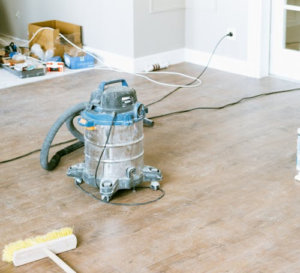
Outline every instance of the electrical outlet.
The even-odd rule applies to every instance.
[[[232,36],[227,36],[227,39],[230,40],[236,40],[236,29],[231,28],[227,28],[227,32],[225,33],[229,34],[227,33],[232,33]]]

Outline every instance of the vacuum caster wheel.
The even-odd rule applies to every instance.
[[[74,178],[76,184],[80,184],[84,182],[83,181],[81,178]]]
[[[158,182],[154,181],[152,183],[151,181],[150,187],[151,189],[156,191],[159,190],[160,186],[160,184]]]
[[[103,202],[108,203],[110,201],[110,197],[105,195],[103,195],[102,194],[101,199]]]

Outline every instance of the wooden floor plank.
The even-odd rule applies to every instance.
[[[146,273],[209,272],[297,272],[299,267],[300,215],[300,183],[294,182],[297,132],[300,122],[300,91],[252,99],[221,110],[201,110],[154,119],[155,127],[144,129],[145,163],[160,168],[164,177],[161,184],[166,193],[162,200],[143,206],[115,206],[99,202],[80,191],[66,174],[68,167],[84,161],[83,148],[63,158],[55,170],[48,172],[39,167],[39,153],[0,165],[0,249],[9,242],[42,234],[66,226],[72,226],[78,239],[78,248],[59,255],[78,272]],[[160,86],[135,76],[111,71],[90,70],[81,73],[0,90],[1,97],[0,101],[1,127],[0,142],[1,148],[0,161],[12,158],[40,148],[49,129],[58,117],[70,106],[89,99],[91,93],[101,82],[123,77],[136,89],[139,100],[147,105],[167,94],[173,88]],[[181,89],[161,102],[149,107],[148,117],[195,107],[221,106],[248,96],[300,87],[300,84],[271,77],[254,79],[210,69],[203,75],[203,85],[193,89]],[[58,272],[57,268],[48,258],[17,268],[0,261],[0,272]],[[135,191],[121,191],[114,195],[113,201],[129,203],[151,201],[161,194],[145,188]],[[201,67],[186,62],[167,69],[196,76],[201,72]],[[154,79],[172,83],[185,83],[189,81],[176,76],[152,75]],[[73,138],[64,126],[55,139],[54,144]],[[95,188],[84,185],[85,189],[97,193]],[[57,147],[51,150],[52,155],[62,147]]]

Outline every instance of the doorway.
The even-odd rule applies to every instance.
[[[300,81],[300,0],[273,0],[271,10],[271,30],[270,53],[270,74],[293,80]]]

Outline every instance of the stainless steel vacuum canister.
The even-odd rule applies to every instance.
[[[137,101],[136,93],[134,89],[129,87],[124,79],[114,81],[102,82],[97,90],[93,92],[89,103],[86,109],[81,112],[81,116],[78,121],[81,126],[85,127],[85,134],[84,138],[85,148],[85,162],[80,164],[75,165],[69,168],[68,175],[75,178],[77,182],[85,182],[92,186],[99,188],[102,200],[108,202],[116,191],[120,189],[130,189],[135,187],[144,181],[151,181],[151,187],[156,191],[159,187],[159,182],[162,178],[161,171],[153,167],[144,165],[143,122],[146,112],[144,105]],[[115,83],[122,83],[122,85],[114,87],[108,86]]]

